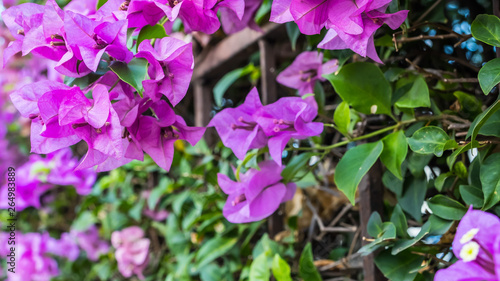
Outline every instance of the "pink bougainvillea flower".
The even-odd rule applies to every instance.
[[[319,34],[322,28],[333,25],[342,30],[349,30],[357,34],[361,33],[362,29],[360,15],[364,6],[370,1],[377,1],[375,0],[308,0],[304,1],[300,0],[279,0],[273,2],[270,21],[281,23],[292,21],[296,22],[301,32],[308,35]]]
[[[24,233],[26,234],[17,233],[16,238],[16,252],[17,260],[15,273],[8,272],[7,277],[8,281],[40,280],[49,280],[59,274],[58,266],[56,260],[49,255],[49,249],[48,244],[51,239],[48,233]]]
[[[144,151],[162,168],[168,171],[172,163],[174,152],[174,142],[178,140],[187,140],[191,145],[195,145],[202,137],[205,131],[205,127],[191,127],[187,126],[183,118],[175,114],[171,107],[163,100],[161,100],[150,106],[157,118],[149,116],[140,116],[136,137]]]
[[[149,261],[149,249],[150,241],[148,238],[144,238],[144,232],[140,227],[132,226],[119,231],[112,232],[111,241],[112,245],[116,248],[115,256],[118,264],[118,268],[120,272],[124,277],[128,278],[135,274],[140,280],[144,279],[143,270],[146,268]]]
[[[230,178],[223,174],[218,173],[218,182],[223,192],[229,195],[223,209],[223,214],[227,220],[233,223],[247,223],[261,220],[273,214],[278,208],[280,204],[292,199],[296,189],[296,183],[291,183],[285,184],[281,182],[281,174],[283,167],[278,166],[274,161],[266,161],[259,163],[260,170],[250,169],[247,173],[240,175],[240,182],[234,182]]]
[[[247,27],[247,26],[255,30],[261,30],[258,26],[254,21],[255,14],[261,5],[263,0],[246,0],[245,2],[244,13],[242,17],[239,16],[235,10],[224,7],[220,7],[220,18],[221,24],[223,29],[226,34],[230,34],[235,33]],[[220,3],[224,3],[224,1]]]
[[[92,95],[94,99],[92,101],[86,98],[79,88],[75,87],[75,90],[66,94],[59,109],[59,124],[64,125],[70,125],[76,134],[88,144],[88,151],[81,163],[77,168],[80,169],[88,168],[99,164],[103,162],[110,156],[119,159],[123,157],[122,127],[117,113],[111,105],[110,96],[108,91],[105,86],[98,84],[93,88]]]
[[[172,12],[170,6],[167,6],[168,2],[167,0],[131,0],[127,8],[127,17],[129,25],[127,26],[130,28],[141,28],[147,25],[153,26],[159,22],[163,17],[168,15]]]
[[[243,104],[235,108],[227,108],[215,115],[208,125],[210,127],[215,127],[222,141],[225,146],[231,148],[233,152],[240,160],[244,159],[246,154],[249,149],[266,147],[267,137],[254,119],[253,114],[263,107],[256,88],[254,88],[247,96]]]
[[[169,0],[170,7],[172,7],[172,13],[168,16],[169,20],[173,21],[177,18],[180,18],[183,22],[186,33],[190,33],[193,31],[200,31],[209,34],[216,32],[220,27],[220,23],[218,19],[216,11],[212,10],[215,1],[197,0],[183,0],[181,1]]]
[[[473,210],[472,206],[459,223],[452,246],[453,252],[459,260],[449,267],[438,271],[435,276],[435,281],[459,281],[463,280],[474,281],[494,281],[500,279],[500,220],[496,215],[481,211]]]
[[[338,61],[334,59],[323,64],[323,54],[320,52],[312,51],[310,52],[304,52],[298,55],[291,65],[281,72],[277,77],[277,81],[282,84],[291,88],[297,89],[299,95],[304,96],[302,95],[313,93],[316,81],[325,81],[326,79],[321,75],[333,73],[338,69]]]
[[[167,97],[173,106],[177,105],[183,98],[186,94],[191,78],[193,71],[193,64],[194,60],[192,50],[192,44],[170,37],[166,37],[156,41],[153,49],[149,40],[142,41],[135,57],[141,57],[147,59],[150,64],[148,71],[149,77],[152,79],[143,81],[143,85],[146,95],[154,101],[158,101],[164,94]]]
[[[78,258],[80,251],[76,242],[73,236],[68,233],[62,233],[60,239],[49,238],[47,245],[47,251],[51,253],[59,256],[64,257],[71,261],[75,261]]]
[[[387,24],[392,29],[396,29],[403,23],[407,16],[408,11],[402,11],[392,14],[385,14],[384,12],[386,8],[382,7],[374,10],[368,10],[362,14],[363,26],[363,31],[359,34],[354,34],[340,30],[330,29],[325,36],[323,40],[318,46],[318,48],[335,50],[348,48],[362,56],[371,58],[377,62],[382,63],[376,51],[374,43],[374,34],[383,24]]]
[[[82,195],[87,195],[91,190],[96,179],[96,172],[90,169],[76,171],[74,170],[78,163],[78,159],[73,158],[70,148],[65,148],[49,154],[44,158],[34,154],[30,156],[29,160],[16,170],[20,178],[16,184],[16,208],[20,210],[30,207],[41,208],[40,198],[44,193],[52,188],[56,185],[67,186],[74,186],[77,192]],[[0,204],[0,208],[7,209],[9,201],[8,198],[8,187],[6,183],[0,190]]]
[[[91,191],[97,177],[97,173],[92,169],[87,169],[75,170],[79,163],[78,159],[73,157],[71,149],[65,148],[47,155],[46,159],[48,160],[51,170],[47,177],[47,182],[58,185],[74,186],[78,194],[83,195],[88,195]]]
[[[68,11],[64,19],[64,27],[66,34],[66,45],[72,49],[74,54],[77,59],[82,61],[91,71],[96,71],[102,56],[105,52],[111,57],[120,61],[129,62],[133,56],[132,52],[126,47],[127,35],[127,21],[123,20],[112,22],[101,22],[92,20],[85,16]]]
[[[303,139],[321,134],[323,127],[322,123],[314,122],[310,122],[317,116],[317,109],[299,97],[285,97],[270,105],[262,106],[257,90],[254,88],[247,96],[245,102],[241,105],[235,108],[227,108],[218,113],[211,121],[208,126],[214,126],[216,129],[224,145],[232,149],[234,154],[240,159],[243,160],[248,150],[254,148],[261,148],[269,145],[269,151],[275,162],[281,165],[281,155],[288,141],[292,138],[299,139]]]
[[[31,3],[26,3],[14,6],[2,12],[1,15],[3,21],[13,36],[16,40],[9,43],[8,47],[4,50],[3,65],[14,55],[22,50],[23,43],[25,36],[32,28],[36,28],[42,24],[44,8],[44,6]]]
[[[82,231],[71,230],[71,235],[76,241],[78,245],[82,250],[86,252],[88,259],[92,261],[97,261],[99,258],[99,256],[108,252],[110,247],[108,242],[99,239],[99,235],[97,227],[93,224],[88,230]]]
[[[45,81],[41,81],[35,83],[29,84],[10,94],[10,97],[14,105],[19,111],[23,117],[32,119],[31,128],[31,152],[35,153],[44,154],[50,153],[65,147],[71,146],[82,139],[75,134],[70,125],[60,126],[58,119],[59,109],[62,99],[71,88],[59,82]]]
[[[286,145],[291,138],[298,139],[304,139],[321,134],[323,130],[323,124],[319,122],[311,122],[317,115],[317,109],[312,106],[301,98],[297,97],[285,97],[272,104],[264,106],[259,112],[255,113],[255,119],[264,132],[269,138],[268,142],[269,152],[274,161],[281,166],[282,153]]]

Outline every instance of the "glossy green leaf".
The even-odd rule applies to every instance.
[[[484,205],[483,209],[486,210],[492,207],[500,201],[500,153],[495,153],[486,158],[482,164],[480,168],[480,178],[484,195]]]
[[[500,139],[500,111],[496,111],[496,112],[492,114],[490,118],[486,121],[479,131],[478,133],[479,135],[490,136],[499,137]]]
[[[474,37],[478,40],[493,46],[500,47],[500,20],[497,16],[491,15],[487,15],[483,14],[477,16],[473,22],[471,26],[471,32]]]
[[[197,253],[195,260],[198,268],[200,268],[209,263],[228,252],[237,242],[237,238],[216,237],[209,240],[201,246]]]
[[[407,221],[406,217],[400,205],[398,204],[397,204],[394,209],[390,220],[394,225],[396,229],[396,233],[398,237],[404,238],[408,238],[409,237],[407,231],[408,228]]]
[[[97,1],[96,10],[97,10],[103,6],[108,0],[99,0]]]
[[[451,228],[455,221],[451,220],[446,220],[439,217],[433,214],[429,216],[428,221],[431,225],[430,232],[429,234],[434,235],[443,235]]]
[[[267,254],[266,253],[262,253],[253,261],[250,268],[249,281],[269,281],[271,276],[269,269],[268,258]]]
[[[354,206],[355,200],[355,196],[357,188],[363,177],[373,165],[382,152],[383,148],[383,143],[380,141],[373,143],[369,143],[360,145],[348,150],[339,162],[336,168],[334,179],[336,185],[347,197]]]
[[[473,205],[474,207],[479,208],[483,206],[484,204],[484,196],[483,191],[479,188],[474,186],[468,185],[460,185],[459,188],[460,194],[465,203],[469,205]]]
[[[299,264],[299,276],[305,280],[312,281],[322,281],[322,279],[317,269],[314,264],[313,256],[312,252],[311,243],[308,243],[304,248],[300,257]]]
[[[158,24],[157,24],[153,26],[147,25],[142,28],[141,29],[138,35],[136,45],[138,50],[138,47],[144,40],[162,38],[167,36],[165,29],[162,25]]]
[[[419,222],[423,221],[422,220],[421,207],[423,203],[427,189],[427,183],[426,178],[422,176],[423,177],[409,177],[405,179],[403,196],[399,198],[399,203],[404,211],[406,212]]]
[[[143,88],[142,86],[142,82],[145,78],[147,73],[147,67],[148,63],[145,59],[139,58],[133,58],[128,64],[118,61],[113,62],[109,67],[115,74],[117,74],[120,79],[128,84],[133,87],[142,95]]]
[[[293,157],[283,170],[281,174],[282,177],[285,182],[288,182],[292,180],[302,168],[306,166],[309,162],[311,157],[317,154],[318,153],[310,152],[306,152],[308,153],[303,153],[298,155],[298,156]]]
[[[368,234],[375,238],[378,237],[379,234],[383,232],[383,223],[379,213],[377,212],[373,212],[370,217],[367,224],[367,230]]]
[[[349,105],[344,101],[337,106],[337,107],[334,113],[334,122],[337,128],[343,135],[347,136],[349,135],[349,131],[350,119],[351,118]]]
[[[491,91],[500,81],[500,58],[496,58],[486,63],[480,70],[478,76],[479,82],[484,94],[488,95]]]
[[[408,138],[408,143],[411,149],[415,152],[421,154],[430,154],[434,153],[438,157],[442,156],[443,153],[448,140],[451,140],[444,130],[438,127],[432,126],[427,126],[429,127],[424,127],[416,131],[411,138]]]
[[[390,250],[382,252],[375,257],[375,263],[384,275],[386,277],[390,280],[405,281],[413,281],[419,270],[422,266],[423,256],[413,254],[410,250],[402,252],[396,255],[392,255]]]
[[[394,174],[397,178],[402,179],[402,173],[401,169],[403,161],[405,160],[407,155],[408,149],[407,139],[402,131],[398,131],[386,136],[382,140],[384,148],[380,156],[380,159],[384,165],[388,168],[388,170]]]
[[[431,103],[430,104],[429,90],[427,84],[425,80],[422,76],[418,76],[413,83],[411,87],[395,104],[397,106],[403,108],[429,107],[430,107]]]
[[[480,114],[482,113],[482,103],[473,95],[471,95],[461,91],[456,91],[455,90],[454,95],[458,100],[461,108],[461,111],[468,115],[467,118],[471,117],[475,117]]]
[[[480,130],[483,126],[488,120],[491,116],[500,109],[500,100],[498,100],[494,103],[487,109],[482,113],[475,118],[470,127],[466,137],[467,138],[471,137],[471,143],[473,143]]]
[[[422,239],[428,234],[429,234],[431,228],[431,224],[428,220],[422,227],[419,233],[412,239],[406,239],[398,240],[393,247],[391,252],[394,256],[414,245]]]
[[[229,87],[233,84],[239,79],[251,73],[256,67],[252,64],[248,64],[247,66],[233,70],[225,74],[217,83],[213,88],[214,100],[217,106],[222,107],[222,100],[225,93]]]
[[[432,198],[427,202],[429,207],[435,215],[441,218],[449,220],[460,220],[467,211],[466,207],[457,201],[447,196],[442,195],[438,194]]]
[[[341,69],[338,74],[331,74],[323,76],[330,81],[334,87],[336,92],[340,95],[342,99],[359,112],[366,114],[387,114],[392,116],[391,107],[391,97],[392,91],[390,85],[379,68],[375,65],[371,63],[361,62],[344,65]]]
[[[275,254],[273,260],[271,269],[274,277],[275,277],[276,281],[292,281],[290,267],[286,261],[281,258],[278,254]]]

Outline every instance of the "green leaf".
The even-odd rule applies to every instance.
[[[428,221],[429,221],[431,225],[430,234],[433,235],[444,235],[451,227],[454,223],[454,221],[452,220],[445,220],[433,214],[429,217]]]
[[[486,63],[480,70],[478,76],[479,82],[484,94],[488,95],[491,91],[500,81],[500,58],[496,58]]]
[[[96,10],[97,10],[103,6],[108,0],[99,0],[97,1]]]
[[[422,218],[421,207],[423,203],[427,189],[426,182],[427,184],[426,177],[410,177],[405,180],[405,190],[402,197],[398,198],[399,199],[399,203],[404,211],[406,212],[419,222],[421,222]]]
[[[462,111],[468,114],[469,115],[467,118],[471,117],[475,117],[480,114],[482,113],[482,103],[474,96],[461,91],[456,91],[455,90],[454,95],[458,100]]]
[[[466,207],[457,201],[450,198],[450,197],[439,194],[431,198],[428,202],[429,207],[435,215],[441,218],[449,220],[460,220],[467,211]]]
[[[373,165],[382,152],[384,146],[382,142],[378,140],[378,142],[363,144],[348,150],[339,162],[336,168],[334,179],[336,185],[347,197],[354,206],[355,203],[355,196],[357,188],[363,177]]]
[[[77,217],[75,221],[73,221],[71,228],[76,230],[79,231],[83,231],[88,229],[89,227],[97,222],[97,218],[89,211],[84,211]]]
[[[500,111],[496,111],[496,112],[492,114],[490,118],[486,121],[479,131],[478,134],[486,136],[491,136],[500,137]]]
[[[431,224],[428,220],[422,227],[419,233],[413,239],[405,240],[407,239],[399,240],[397,241],[393,247],[391,252],[394,256],[414,245],[428,234],[429,234],[431,228]]]
[[[405,108],[428,107],[431,105],[429,95],[429,90],[426,81],[421,75],[416,78],[408,92],[407,92],[395,103],[398,107]]]
[[[480,168],[480,178],[484,195],[484,205],[483,210],[486,210],[492,207],[500,201],[500,153],[495,153],[486,158],[482,164]]]
[[[402,238],[407,238],[409,237],[407,231],[408,227],[406,217],[400,205],[398,204],[397,204],[394,209],[390,220],[394,225],[396,229],[396,235]]]
[[[475,118],[475,119],[472,123],[467,134],[466,139],[470,137],[471,137],[471,143],[474,143],[476,137],[482,127],[494,113],[500,109],[500,100],[498,100],[494,103],[487,109],[482,113]]]
[[[249,280],[252,281],[269,281],[271,276],[269,269],[267,253],[261,253],[252,263],[250,269]]]
[[[217,83],[213,88],[214,100],[217,106],[222,107],[222,100],[225,93],[230,86],[235,83],[238,79],[247,75],[251,73],[256,67],[251,63],[247,65],[247,66],[233,70],[225,74]]]
[[[459,188],[460,194],[465,203],[469,205],[472,205],[477,208],[482,207],[484,204],[484,195],[481,189],[477,187],[469,185],[460,185]]]
[[[408,138],[408,143],[411,149],[415,152],[421,154],[429,154],[434,153],[436,156],[441,157],[443,153],[448,140],[451,140],[444,130],[438,127],[432,126],[427,126],[429,127],[424,127],[416,131],[411,138]]]
[[[389,240],[392,240],[396,238],[396,229],[393,223],[391,222],[385,222],[379,225],[383,227],[381,232],[377,235],[374,241],[364,246],[357,252],[360,253],[364,256],[369,254],[378,249],[389,244]]]
[[[228,252],[237,242],[237,238],[216,237],[209,240],[200,247],[196,256],[195,260],[198,268],[200,268],[209,263]]]
[[[408,150],[407,139],[402,131],[398,131],[386,136],[382,140],[384,147],[380,157],[381,162],[387,167],[390,172],[394,174],[397,178],[402,179],[402,172],[401,170],[402,164],[406,157]]]
[[[310,152],[306,152],[292,158],[292,159],[286,166],[283,170],[281,174],[282,178],[283,178],[284,182],[290,182],[297,174],[303,167],[307,165],[311,157],[317,154],[318,153]]]
[[[296,47],[297,40],[300,34],[300,31],[297,24],[295,22],[291,21],[286,23],[286,28],[287,32],[291,45],[293,51],[295,51]]]
[[[471,32],[474,37],[478,40],[493,46],[500,47],[500,19],[496,16],[492,15],[488,15],[482,14],[484,15],[478,15],[473,22],[471,26]]]
[[[139,45],[145,40],[150,39],[163,38],[167,36],[165,29],[162,25],[158,24],[157,24],[153,26],[147,25],[141,29],[137,38],[137,42],[136,44],[138,50]]]
[[[144,59],[138,58],[134,58],[127,64],[122,62],[116,61],[112,63],[109,67],[115,74],[117,74],[120,79],[136,89],[142,97],[142,93],[143,89],[142,86],[142,82],[145,78],[147,73],[147,68],[148,62]]]
[[[371,63],[361,62],[344,65],[336,76],[335,74],[324,75],[324,77],[330,81],[335,89],[342,99],[359,112],[366,114],[386,114],[392,116],[391,107],[391,97],[392,91],[390,85],[379,68],[375,65]]]
[[[379,234],[383,232],[383,223],[379,213],[377,212],[373,212],[371,215],[367,224],[367,230],[368,234],[375,238],[378,237]]]
[[[334,113],[334,122],[339,132],[346,136],[350,135],[349,134],[350,116],[350,109],[348,104],[344,101],[337,106],[337,107]]]
[[[386,277],[390,280],[405,281],[413,281],[418,272],[422,265],[424,258],[423,256],[413,254],[410,250],[402,252],[396,255],[392,255],[390,249],[382,252],[375,257],[375,263],[384,275]]]
[[[290,268],[287,262],[281,258],[278,254],[275,254],[271,268],[274,276],[277,281],[292,281]]]
[[[319,273],[314,264],[311,243],[307,243],[300,257],[299,264],[299,274],[304,280],[311,281],[322,281],[322,279]]]

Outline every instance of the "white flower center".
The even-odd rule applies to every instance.
[[[475,236],[478,232],[479,230],[479,228],[474,228],[472,229],[471,229],[461,237],[460,242],[462,244],[464,244],[471,241]]]
[[[472,241],[468,243],[463,246],[460,252],[460,257],[464,262],[468,262],[473,261],[476,259],[479,252],[479,249],[480,247],[478,243]]]

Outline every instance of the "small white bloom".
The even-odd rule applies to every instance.
[[[472,241],[468,243],[463,246],[460,252],[460,257],[464,262],[468,262],[473,261],[476,259],[479,252],[479,249],[480,247],[478,243]]]
[[[479,230],[479,228],[475,228],[471,229],[461,237],[460,242],[462,244],[464,244],[471,241],[477,234]]]

